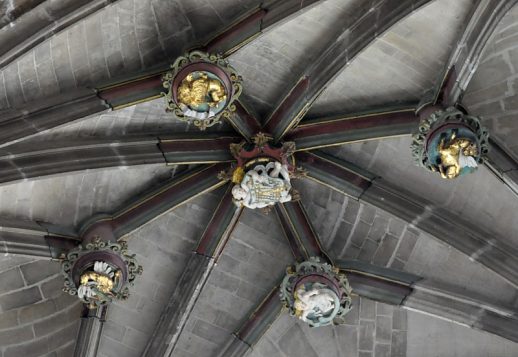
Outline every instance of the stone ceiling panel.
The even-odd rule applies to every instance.
[[[174,357],[215,357],[236,329],[247,319],[249,315],[274,286],[280,282],[285,272],[286,267],[293,262],[292,255],[277,219],[273,212],[267,215],[251,210],[245,210],[242,216],[201,294],[189,318],[173,352]]]
[[[53,95],[77,87],[82,87],[101,83],[117,77],[147,69],[174,59],[185,50],[206,39],[207,35],[221,30],[240,14],[257,6],[261,2],[257,0],[242,0],[238,1],[220,0],[216,1],[196,0],[174,1],[148,0],[119,0],[53,36],[5,67],[0,70],[0,109],[17,106],[45,95]]]
[[[0,71],[0,109],[146,68],[173,58],[181,51],[225,26],[238,14],[258,6],[260,0],[196,0],[172,1],[150,0],[120,0],[44,42]],[[496,275],[464,255],[382,211],[369,207],[309,181],[296,183],[309,217],[331,258],[357,259],[422,275],[499,303],[516,306],[516,290]],[[432,89],[457,38],[463,28],[474,0],[438,0],[402,21],[363,53],[327,88],[310,115],[352,111],[383,104],[419,100],[425,90]],[[213,357],[252,310],[280,279],[293,259],[274,212],[268,215],[246,209],[180,336],[173,355],[183,357]],[[200,197],[130,234],[129,245],[144,267],[144,274],[136,283],[129,300],[110,306],[98,356],[103,357],[140,356],[185,266],[189,256],[224,192],[220,190]],[[475,174],[450,182],[413,165],[409,137],[332,147],[327,152],[353,162],[432,202],[429,208],[441,207],[491,233],[489,239],[499,239],[518,247],[516,214],[518,201],[484,166]],[[4,256],[0,260],[0,353],[2,357],[34,356],[71,357],[78,326],[80,303],[59,290],[63,283],[57,262]],[[244,77],[245,97],[264,118],[339,29],[350,21],[352,12],[365,7],[366,1],[327,0],[265,34],[229,59]],[[183,168],[152,165],[88,171],[0,186],[0,216],[41,220],[73,228],[95,213],[111,211],[155,183],[165,180]],[[401,310],[355,297],[355,307],[344,326],[311,329],[284,313],[248,356],[308,357],[349,355],[353,357],[406,356],[407,316]],[[505,17],[466,96],[466,104],[477,114],[487,115],[486,124],[513,150],[518,147],[513,139],[515,105],[518,7]],[[31,138],[35,144],[78,138],[189,132],[198,130],[165,114],[162,98],[114,112],[105,112]],[[422,341],[450,346],[451,336],[468,341],[479,335],[409,315],[409,356],[414,356]],[[516,355],[516,343],[487,349],[488,354]],[[491,337],[475,343],[500,344],[499,338]],[[451,348],[462,356],[466,348],[457,343]],[[217,132],[230,129],[225,123],[209,129]]]
[[[73,88],[86,86],[105,81],[115,77],[145,69],[174,58],[181,52],[183,47],[191,46],[194,39],[193,30],[190,20],[178,2],[147,0],[120,0],[110,5],[52,37],[1,70],[0,75],[0,108],[15,107],[45,95],[53,95]]]
[[[195,34],[198,39],[203,39],[207,37],[207,34],[211,34],[227,26],[242,14],[250,10],[258,7],[264,1],[260,0],[180,0],[181,6],[192,26]],[[156,3],[160,0],[154,0]]]
[[[495,176],[483,166],[479,167],[476,173],[454,180],[444,180],[438,175],[415,165],[411,153],[410,147],[411,139],[409,135],[401,138],[394,138],[362,143],[349,144],[335,148],[325,149],[328,153],[349,161],[367,169],[393,184],[424,198],[431,202],[430,210],[434,207],[440,207],[469,222],[475,229],[480,228],[508,244],[518,247],[518,238],[514,233],[518,228],[518,222],[515,218],[514,212],[518,211],[518,201],[516,196]]]
[[[144,270],[143,275],[139,277],[131,291],[130,297],[127,301],[117,302],[109,307],[107,318],[99,350],[99,357],[134,357],[141,356],[162,312],[174,290],[188,260],[212,215],[223,193],[221,189],[211,193],[203,195],[180,207],[162,216],[132,233],[129,237],[129,249],[137,254],[137,258]]]
[[[493,136],[506,147],[516,156],[518,156],[518,142],[516,138],[518,134],[518,128],[516,119],[518,112],[518,6],[514,6],[506,15],[496,29],[495,34],[488,44],[480,64],[469,85],[463,101],[467,106],[472,114],[483,117],[483,124],[487,126]]]
[[[493,335],[467,328],[454,323],[430,317],[413,312],[408,312],[408,332],[407,339],[409,356],[431,357],[440,356],[471,357],[486,357],[490,356],[507,357],[513,357],[518,355],[518,344]]]
[[[323,51],[327,43],[332,40],[338,30],[346,25],[354,11],[366,4],[362,1],[352,0],[327,0],[316,5],[304,13],[275,28],[254,41],[238,52],[230,56],[230,62],[244,78],[244,92],[243,96],[264,119],[279,101],[295,83],[308,65]]]
[[[37,180],[26,181],[0,186],[0,216],[31,220],[38,220],[67,227],[76,227],[93,214],[113,211],[126,201],[155,184],[169,178],[174,167],[167,167],[163,165],[147,165],[131,167],[88,171],[57,177],[49,177]]]
[[[275,322],[247,357],[268,357],[272,356],[285,357],[368,357],[389,356],[406,357],[406,328],[407,322],[406,311],[401,309],[367,299],[354,297],[353,302],[353,308],[347,316],[346,325],[311,328],[306,324],[284,312]]]
[[[402,269],[408,258],[408,254],[402,251],[405,246],[401,244],[409,236],[413,235],[414,230],[409,228],[404,222],[368,205],[360,204],[355,200],[321,185],[309,180],[297,182],[297,187],[301,194],[302,201],[307,211],[309,218],[319,235],[322,244],[330,256],[337,259],[357,259],[381,266],[392,267],[396,269]]]
[[[79,324],[81,305],[78,300],[62,291],[63,279],[60,270],[60,263],[52,261],[1,255],[0,263],[0,351],[4,357],[33,357],[48,355],[59,357],[67,357],[72,355]]]
[[[497,274],[487,269],[483,266],[472,260],[467,256],[426,234],[420,233],[418,238],[405,266],[404,270],[443,284],[451,291],[455,291],[465,294],[469,292],[469,295],[474,298],[478,297],[483,301],[491,301],[492,303],[513,308],[517,305],[518,290],[508,283]]]
[[[181,121],[172,113],[166,112],[165,99],[161,98],[113,111],[108,110],[102,113],[83,118],[62,126],[51,129],[43,133],[38,134],[27,140],[14,145],[27,147],[27,142],[44,142],[61,140],[66,141],[72,141],[77,138],[95,137],[104,138],[108,137],[113,138],[137,136],[162,137],[173,134],[189,133],[200,134],[200,130],[192,124]],[[225,121],[220,122],[201,133],[214,132],[234,132],[233,128]]]
[[[477,294],[485,300],[497,302],[509,306],[514,306],[518,291],[494,272],[473,261],[467,256],[385,212],[369,205],[361,204],[354,200],[309,180],[298,181],[297,187],[301,194],[302,201],[327,253],[334,259],[356,259],[378,265],[406,271],[451,287],[455,287],[460,291],[464,290]]]
[[[436,84],[455,43],[464,29],[473,4],[472,0],[465,0],[452,2],[448,0],[437,0],[404,19],[383,35],[351,62],[346,71],[342,72],[322,94],[313,107],[308,115],[312,117],[336,113],[353,112],[367,109],[371,107],[410,102],[418,102],[426,91],[432,89]]]

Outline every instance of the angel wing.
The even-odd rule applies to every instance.
[[[467,156],[462,153],[462,149],[459,153],[459,164],[461,167],[462,168],[466,167],[477,168],[478,165],[477,164],[476,160],[471,156]]]
[[[99,274],[103,274],[108,276],[111,278],[113,278],[114,274],[112,268],[105,262],[100,261],[96,261],[94,264],[94,271]]]

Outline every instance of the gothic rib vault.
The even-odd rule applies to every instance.
[[[222,356],[356,356],[360,357],[460,355],[479,356],[514,356],[518,353],[517,308],[518,263],[515,213],[518,205],[515,144],[518,58],[518,6],[510,0],[422,0],[202,1],[26,1],[0,6],[0,147],[0,280],[0,356]],[[165,112],[160,77],[174,59],[191,48],[223,54],[243,77],[243,92],[232,119],[201,131]],[[409,137],[420,121],[414,112],[422,103],[462,104],[472,115],[481,115],[491,134],[491,150],[486,163],[473,174],[449,181],[413,165]],[[232,205],[229,184],[218,179],[216,174],[230,165],[229,145],[251,137],[260,130],[296,143],[295,162],[307,171],[307,177],[292,181],[302,200],[278,205],[268,214]],[[128,300],[90,311],[61,291],[63,281],[58,261],[83,238],[106,228],[105,221],[116,238],[125,239],[144,269]],[[348,276],[353,292],[353,308],[342,325],[310,328],[283,310],[276,289],[288,266],[313,256],[329,259]],[[107,213],[103,222],[95,216]]]

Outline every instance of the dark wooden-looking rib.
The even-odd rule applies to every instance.
[[[435,102],[441,103],[447,106],[455,105],[460,102],[467,87],[480,62],[482,54],[488,42],[494,34],[495,30],[503,17],[512,7],[518,3],[518,0],[480,0],[474,10],[470,20],[450,57],[446,67],[442,81],[436,91]]]
[[[403,18],[433,0],[404,0],[398,1],[382,0],[375,3],[368,13],[362,8],[351,23],[347,25],[333,41],[329,43],[326,50],[302,73],[271,115],[266,122],[265,129],[273,135],[276,141],[282,139],[285,134],[296,126],[314,102],[326,87],[345,67],[350,62],[363,50],[372,43],[383,33]]]
[[[216,133],[212,134],[205,133],[201,134],[172,135],[160,137],[158,146],[163,154],[167,164],[177,164],[214,163],[227,162],[235,160],[230,152],[230,144],[240,142],[244,139],[234,134],[228,133]]]
[[[228,120],[235,130],[239,133],[248,141],[250,141],[251,137],[256,134],[261,130],[260,124],[256,117],[249,112],[243,104],[242,101],[238,101],[235,103],[236,109],[235,114],[231,116]]]
[[[355,198],[361,202],[378,208],[413,225],[422,231],[451,246],[493,271],[518,288],[518,250],[501,241],[493,235],[481,229],[474,230],[471,224],[439,207],[420,197],[388,183],[379,177],[370,181],[370,185],[364,181],[377,176],[373,174],[366,175],[365,170],[354,171],[355,166],[337,158],[333,158],[332,162],[328,160],[328,165],[317,166],[306,160],[303,167],[312,175],[318,175],[320,181],[330,188]],[[344,168],[352,174],[334,176],[336,170],[340,170]],[[321,158],[321,154],[317,153],[310,156],[317,161]]]
[[[332,156],[320,151],[311,151],[309,152],[296,152],[295,157],[298,166],[302,167],[306,172],[306,177],[332,189],[357,199],[371,186],[371,181],[376,177],[369,172],[362,169],[353,164],[342,160],[336,159]]]
[[[234,205],[231,192],[232,185],[229,185],[226,192],[214,213],[201,238],[196,249],[191,256],[183,273],[161,316],[149,341],[143,356],[148,357],[166,357],[173,356],[174,350],[179,337],[198,298],[212,270],[232,232],[238,220],[242,210]]]
[[[377,112],[335,116],[331,117],[308,120],[302,123],[287,135],[286,140],[295,141],[297,150],[308,150],[325,147],[341,145],[354,142],[384,138],[403,135],[408,135],[417,129],[419,119],[415,114],[415,107],[407,107],[409,108],[389,109],[381,110]]]
[[[297,261],[301,262],[307,260],[312,257],[321,257],[330,262],[330,260],[322,248],[318,237],[313,228],[301,203],[299,202],[288,202],[281,204],[276,204],[275,209],[279,220],[294,256]]]
[[[107,305],[97,309],[90,309],[85,305],[82,310],[80,327],[77,338],[74,353],[74,357],[97,357],[97,352],[99,347],[102,334],[103,326],[106,320],[107,310]]]
[[[280,292],[278,287],[275,287],[253,312],[232,337],[218,355],[218,357],[243,357],[261,338],[264,334],[275,321],[281,312],[282,308],[282,304],[279,295]]]
[[[78,0],[74,1],[59,1],[55,2],[47,1],[31,9],[23,9],[28,11],[21,16],[11,19],[12,26],[5,26],[0,31],[0,68],[4,67],[49,38],[84,18],[103,8],[116,0]],[[40,3],[43,1],[39,0],[36,2]]]
[[[205,50],[210,53],[220,53],[227,56],[235,52],[256,38],[268,29],[271,29],[275,25],[295,15],[300,11],[324,0],[290,0],[276,1],[266,0],[258,8],[241,17],[216,36],[206,43]]]
[[[238,143],[243,139],[233,134],[222,133],[212,134],[204,134],[194,133],[188,134],[167,135],[159,138],[146,136],[131,136],[119,138],[79,138],[72,141],[26,142],[18,143],[0,150],[0,183],[5,183],[50,175],[65,174],[76,171],[112,167],[124,167],[148,164],[202,164],[234,161],[229,149],[231,143]]]
[[[346,275],[353,291],[353,293],[363,297],[397,306],[402,305],[405,300],[413,291],[412,286],[416,282],[422,279],[412,274],[382,267],[376,266],[362,261],[352,260],[340,260],[335,263]]]
[[[347,276],[354,293],[364,297],[385,303],[402,307],[417,312],[455,322],[459,324],[503,337],[512,341],[518,341],[518,317],[513,307],[496,305],[486,301],[467,291],[453,288],[436,282],[423,279],[415,275],[391,269],[375,266],[365,262],[344,260],[336,263]]]
[[[45,258],[56,259],[62,258],[69,250],[74,248],[81,242],[76,233],[67,229],[46,223],[0,218],[0,253],[7,255],[18,255],[33,256]]]
[[[161,67],[134,75],[130,75],[119,79],[112,80],[106,84],[102,84],[96,87],[99,98],[105,101],[106,105],[110,108],[115,110],[143,102],[152,100],[162,97],[161,93],[166,91],[164,90],[162,77],[170,68],[166,66],[159,66]]]
[[[225,181],[221,181],[217,175],[228,166],[224,164],[217,164],[200,167],[190,170],[171,179],[158,187],[144,194],[140,197],[128,203],[112,215],[101,215],[97,217],[93,217],[83,225],[80,234],[84,239],[89,239],[96,235],[112,235],[112,239],[120,239],[146,223],[202,194],[213,190],[225,184]]]

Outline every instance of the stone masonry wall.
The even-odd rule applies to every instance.
[[[79,319],[81,306],[76,298],[62,292],[63,280],[60,271],[60,263],[19,257],[1,256],[0,264],[0,357],[38,357],[44,355],[48,357],[68,357],[72,356],[79,324]]]

